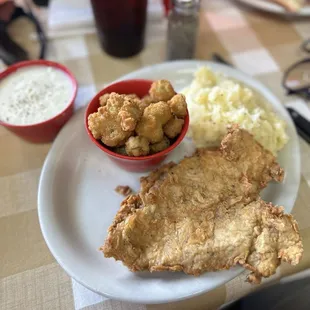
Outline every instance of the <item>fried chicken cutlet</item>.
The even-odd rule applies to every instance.
[[[297,225],[292,216],[283,214],[283,209],[261,200],[258,196],[259,192],[271,180],[282,181],[283,171],[276,162],[274,156],[255,141],[249,133],[235,127],[226,135],[219,150],[198,150],[194,156],[184,159],[178,164],[170,163],[153,172],[147,177],[141,178],[141,192],[137,195],[131,195],[124,200],[108,232],[108,237],[101,249],[106,257],[112,257],[123,262],[131,271],[145,270],[156,271],[168,270],[173,271],[183,271],[188,274],[199,275],[205,272],[226,269],[239,264],[252,271],[248,278],[252,282],[259,282],[262,277],[268,277],[274,273],[282,260],[294,264],[299,263],[303,250]]]

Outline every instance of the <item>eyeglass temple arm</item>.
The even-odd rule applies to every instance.
[[[39,59],[44,59],[46,50],[47,40],[46,36],[42,27],[39,21],[38,20],[30,10],[29,12],[25,13],[30,20],[34,23],[40,44],[40,48]]]

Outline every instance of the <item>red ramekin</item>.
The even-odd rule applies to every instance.
[[[126,156],[113,152],[99,141],[94,138],[88,128],[88,116],[92,113],[97,112],[99,106],[99,98],[104,94],[114,92],[121,94],[137,94],[140,98],[147,95],[153,81],[150,80],[136,79],[134,80],[126,80],[117,82],[108,86],[99,92],[91,101],[88,105],[85,114],[84,121],[86,130],[89,137],[94,144],[104,152],[108,155],[107,156],[119,166],[125,170],[133,172],[141,172],[149,170],[156,166],[165,159],[167,155],[179,145],[185,136],[189,125],[189,116],[187,115],[181,132],[174,143],[164,150],[155,154],[137,157]]]
[[[74,108],[74,101],[76,97],[77,91],[77,82],[75,78],[71,72],[64,66],[58,63],[50,61],[44,60],[31,60],[17,63],[7,68],[7,69],[0,73],[0,81],[16,71],[21,68],[32,66],[44,66],[53,67],[61,70],[66,73],[66,74],[71,81],[73,86],[73,90],[71,99],[69,100],[66,108],[55,116],[49,119],[42,122],[28,125],[18,125],[10,124],[0,120],[0,125],[5,127],[12,132],[24,139],[30,142],[37,143],[44,143],[51,142],[56,136],[62,127],[69,119],[72,116]]]

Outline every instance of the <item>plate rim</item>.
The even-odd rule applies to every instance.
[[[66,125],[62,129],[52,145],[44,162],[41,172],[39,181],[37,201],[38,207],[38,215],[41,232],[50,251],[58,263],[71,278],[91,291],[108,298],[127,302],[147,304],[161,304],[171,302],[180,301],[197,296],[214,289],[230,281],[245,270],[240,266],[240,272],[227,280],[221,281],[210,289],[202,290],[178,298],[170,299],[160,299],[162,300],[141,298],[138,300],[133,298],[133,299],[124,298],[117,296],[113,296],[95,289],[86,283],[69,267],[64,264],[60,256],[57,255],[55,248],[51,245],[50,240],[44,227],[44,206],[44,199],[42,196],[43,189],[47,180],[46,173],[49,169],[51,158],[53,157],[54,150],[57,149],[63,138],[61,137],[66,135],[66,128],[68,128],[70,123],[74,123],[74,119],[78,118],[80,113],[84,113],[86,107],[84,107],[76,112]],[[181,61],[165,62],[158,64],[147,66],[120,77],[117,81],[130,78],[131,75],[137,74],[144,70],[148,70],[155,67],[166,66],[174,63],[190,63],[194,66],[208,65],[225,68],[226,71],[236,71],[245,77],[253,80],[262,87],[280,103],[280,101],[277,96],[272,93],[271,90],[258,80],[239,70],[220,64],[214,62],[206,61],[188,60],[190,61]],[[300,149],[298,141],[297,141],[296,146],[298,150],[298,158],[297,169],[300,173]],[[298,193],[298,189],[300,185],[300,178],[299,180],[297,189],[293,199],[295,203]],[[298,139],[295,127],[293,126],[297,139]],[[284,112],[289,115],[287,111],[283,108]],[[116,81],[114,81],[107,84],[110,84]]]
[[[264,0],[236,0],[239,2],[243,4],[263,11],[272,13],[285,16],[294,17],[305,17],[310,16],[310,6],[304,7],[299,11],[297,12],[289,12],[279,5],[275,3],[270,3]]]

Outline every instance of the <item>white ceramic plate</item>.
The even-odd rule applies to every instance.
[[[291,13],[281,6],[275,3],[270,2],[266,0],[237,0],[240,2],[258,9],[269,12],[283,15],[304,16],[310,16],[310,5],[308,5],[304,7],[299,11],[295,13]]]
[[[105,258],[98,248],[103,244],[107,230],[119,208],[122,197],[114,192],[116,185],[128,185],[135,190],[139,190],[139,178],[141,174],[126,172],[115,166],[88,138],[83,125],[84,109],[76,114],[62,130],[53,145],[45,161],[40,180],[38,198],[39,219],[43,235],[49,248],[56,259],[69,275],[88,288],[109,298],[139,303],[161,303],[179,300],[191,297],[212,289],[228,281],[238,275],[243,269],[239,267],[226,271],[207,273],[199,277],[188,276],[182,273],[150,273],[146,272],[132,273],[118,261]],[[287,121],[290,141],[279,155],[279,161],[286,171],[286,176],[283,184],[270,184],[263,194],[263,198],[276,204],[283,204],[288,212],[292,210],[298,190],[300,174],[299,157],[299,147],[296,132],[288,114],[276,97],[258,81],[232,68],[208,62],[182,61],[161,64],[145,68],[127,75],[122,79],[137,78],[157,79],[162,78],[170,80],[176,89],[180,90],[191,82],[194,71],[201,65],[207,65],[247,84],[261,92],[271,104],[280,116]],[[166,161],[177,161],[193,151],[193,145],[186,139]]]

